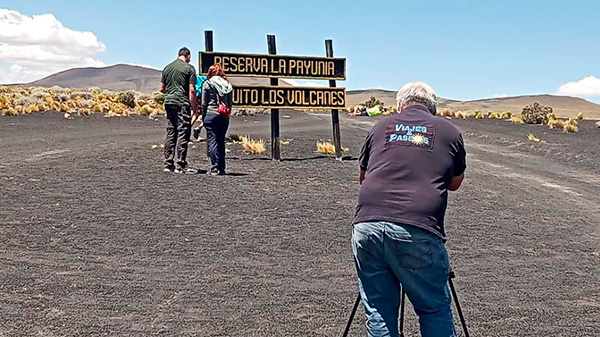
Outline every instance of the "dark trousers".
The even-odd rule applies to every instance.
[[[174,160],[177,159],[177,165],[181,168],[187,168],[187,159],[188,144],[190,140],[191,132],[191,121],[190,106],[184,105],[180,105],[166,104],[165,107],[167,120],[165,145],[164,149],[165,167],[170,168],[174,168],[175,164]]]
[[[209,114],[204,117],[204,127],[206,128],[207,138],[207,145],[211,161],[211,170],[214,171],[225,172],[226,165],[225,160],[226,138],[226,133],[229,126],[229,120],[217,114]]]

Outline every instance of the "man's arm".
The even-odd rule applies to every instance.
[[[163,70],[161,74],[161,77],[160,90],[158,90],[162,93],[166,93],[166,79],[165,70]]]
[[[207,82],[204,82],[201,89],[202,92],[201,97],[201,112],[203,117],[205,116],[207,111],[208,105],[208,99],[209,93],[208,86]]]
[[[370,154],[371,143],[373,135],[372,134],[372,129],[367,136],[364,143],[359,156],[359,169],[360,167],[359,180],[359,181],[361,185],[366,176]]]
[[[461,133],[460,134],[455,145],[454,152],[454,173],[449,185],[448,188],[449,191],[455,191],[459,189],[461,185],[464,178],[464,173],[466,169],[466,151],[464,145],[464,141]]]
[[[197,113],[197,102],[195,88],[195,82],[194,84],[190,83],[189,86],[189,98],[191,106],[191,114],[192,116]]]

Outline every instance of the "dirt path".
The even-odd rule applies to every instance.
[[[160,164],[161,150],[150,147],[163,142],[163,120],[153,121],[143,118],[79,118],[65,121],[60,114],[0,118],[0,313],[0,336],[340,336],[356,292],[356,282],[349,244],[351,219],[357,191],[356,161],[339,162],[314,153],[316,139],[330,139],[329,117],[284,111],[282,119],[282,137],[293,140],[281,150],[286,161],[278,163],[244,154],[238,145],[230,145],[228,164],[233,176],[216,177],[164,174]],[[598,156],[598,134],[583,128],[579,136],[535,133],[548,143],[531,145],[522,139],[530,130],[499,121],[456,121],[465,133],[469,154],[468,177],[462,190],[451,197],[448,219],[449,248],[458,277],[456,283],[473,336],[596,336],[600,326],[600,256]],[[344,144],[355,158],[372,120],[342,118]],[[269,116],[234,118],[231,132],[266,139],[269,133]],[[206,169],[202,143],[191,152],[191,163]],[[363,336],[362,317],[357,317],[351,336]],[[409,336],[416,336],[415,318],[411,314],[407,319]]]

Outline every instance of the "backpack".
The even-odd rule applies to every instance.
[[[202,87],[203,83],[207,80],[207,76],[197,75],[197,82],[195,87],[196,91],[196,95],[197,99],[201,99],[202,93]]]

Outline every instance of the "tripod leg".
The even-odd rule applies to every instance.
[[[361,299],[361,297],[359,293],[354,303],[354,305],[351,313],[345,328],[344,332],[342,336],[345,337],[347,337],[348,334],[353,320],[359,304]]]
[[[401,292],[401,304],[400,313],[399,332],[399,337],[404,337],[403,329],[404,323],[404,317],[405,301],[405,297],[406,297],[404,288],[402,285]]]
[[[460,306],[458,298],[456,294],[456,293],[452,279],[455,277],[453,271],[451,271],[449,277],[449,284],[455,303],[459,316],[463,330],[465,334],[465,337],[469,337],[469,335],[465,319]]]

